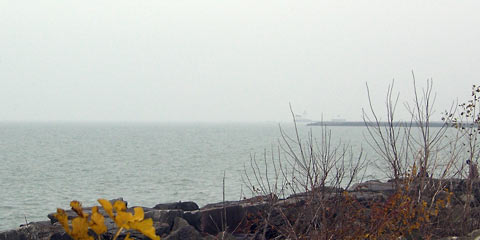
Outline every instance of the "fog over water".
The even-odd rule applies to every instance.
[[[123,197],[132,205],[152,206],[161,202],[194,200],[201,205],[222,200],[222,175],[226,171],[226,200],[235,200],[247,195],[241,177],[251,155],[262,156],[265,149],[277,148],[280,137],[277,123],[289,122],[284,128],[292,132],[290,104],[300,119],[361,121],[362,109],[369,106],[366,88],[368,82],[373,105],[380,121],[384,121],[385,97],[389,85],[395,78],[395,92],[400,92],[396,120],[409,120],[404,103],[413,99],[412,70],[416,77],[419,92],[426,86],[426,80],[433,78],[435,106],[431,121],[439,121],[441,112],[450,108],[456,99],[462,102],[468,100],[472,85],[480,80],[480,1],[412,0],[395,1],[375,0],[296,1],[290,0],[241,1],[185,0],[166,1],[146,0],[65,1],[51,0],[0,0],[0,230],[16,227],[25,221],[42,221],[58,207],[67,207],[70,200],[76,199],[88,205],[95,203],[95,199]],[[362,127],[332,127],[334,136],[352,144],[355,155],[362,146],[370,163],[368,177],[384,179],[386,171],[379,171],[379,158],[367,145]],[[300,131],[304,138],[309,128],[299,121]],[[316,138],[320,128],[313,127]]]
[[[289,101],[297,112],[307,112],[309,118],[344,118],[358,121],[361,117],[361,108],[367,105],[365,82],[369,83],[376,103],[381,107],[388,83],[394,78],[403,101],[411,99],[411,70],[415,71],[419,84],[423,86],[426,78],[434,78],[438,111],[446,110],[457,97],[461,100],[468,98],[471,85],[480,79],[479,14],[480,2],[476,1],[298,1],[215,1],[211,0],[197,1],[144,1],[110,0],[101,2],[89,0],[79,2],[46,0],[42,1],[0,1],[0,121],[160,121],[164,122],[187,121],[191,122],[254,121],[289,121]],[[401,108],[399,115],[405,118],[406,114]]]

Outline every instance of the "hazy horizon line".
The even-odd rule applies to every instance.
[[[230,120],[226,120],[214,121],[208,120],[188,121],[172,120],[174,121],[156,120],[0,120],[0,124],[5,123],[113,123],[115,124],[120,123],[129,124],[127,123],[154,124],[166,124],[170,123],[189,124],[197,123],[199,124],[206,123],[204,124],[227,123],[286,123],[294,123],[293,119],[289,120],[249,120],[251,121],[243,120],[236,121]],[[334,121],[337,119],[332,119],[330,120],[320,120],[302,121],[296,120],[295,122],[298,124],[307,124],[311,123],[332,122],[340,123],[345,122],[355,123],[360,122],[366,122],[361,119],[357,119],[342,121]],[[411,122],[409,120],[398,119],[398,120],[393,122]],[[437,121],[429,121],[432,123],[441,123],[442,121]],[[381,120],[378,122],[387,122]],[[376,121],[370,121],[372,123]]]

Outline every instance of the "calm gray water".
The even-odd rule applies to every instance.
[[[0,131],[0,230],[14,228],[25,222],[25,218],[29,221],[39,221],[48,220],[46,215],[55,211],[57,207],[66,208],[71,200],[79,200],[85,205],[96,204],[96,199],[122,197],[129,202],[129,206],[139,205],[152,207],[161,202],[194,200],[201,205],[222,200],[222,185],[223,171],[226,170],[226,200],[238,200],[242,194],[250,196],[242,182],[244,164],[248,164],[251,154],[262,155],[264,150],[277,145],[280,135],[278,124],[273,123],[255,124],[170,124],[44,123],[1,123]],[[359,145],[362,140],[362,128],[354,127],[335,127],[331,130],[335,136]],[[300,132],[304,134],[311,128],[300,125]],[[292,131],[292,125],[286,124],[282,126],[288,131]],[[319,127],[313,127],[315,135],[319,133]]]

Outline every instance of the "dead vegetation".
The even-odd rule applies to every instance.
[[[480,227],[480,185],[476,168],[480,154],[477,141],[480,117],[478,109],[480,87],[473,86],[472,99],[465,104],[459,104],[460,111],[455,107],[448,110],[443,119],[445,126],[435,128],[431,127],[435,98],[432,81],[428,80],[425,88],[419,89],[413,75],[413,87],[414,99],[404,105],[411,117],[408,121],[398,122],[395,116],[400,94],[394,94],[393,81],[388,89],[385,103],[387,124],[382,124],[382,117],[377,115],[367,86],[370,105],[363,115],[366,127],[365,142],[377,155],[368,163],[362,149],[354,151],[348,144],[332,142],[332,132],[325,126],[321,126],[321,135],[317,140],[310,131],[306,139],[300,136],[293,112],[295,132],[291,136],[281,129],[281,143],[275,151],[265,152],[262,159],[251,157],[250,174],[245,174],[245,182],[255,196],[263,196],[264,206],[260,211],[249,214],[246,225],[238,231],[252,233],[256,239],[435,239],[448,236],[464,236]],[[369,185],[356,184],[367,180],[364,174],[367,168],[374,168],[392,180],[387,183],[378,183],[377,190],[373,182]]]

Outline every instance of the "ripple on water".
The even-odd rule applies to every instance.
[[[263,149],[269,149],[279,138],[278,126],[274,124],[35,124],[9,124],[0,124],[0,160],[2,164],[0,168],[0,230],[16,227],[24,222],[25,215],[29,221],[47,221],[47,213],[54,212],[57,207],[68,208],[69,201],[74,199],[81,201],[86,205],[96,204],[96,198],[112,198],[123,197],[132,205],[153,206],[160,202],[187,200],[193,200],[202,206],[208,203],[221,201],[223,173],[226,169],[226,198],[232,200],[240,199],[242,176],[244,163],[249,163],[250,153],[263,154]],[[361,132],[349,127],[348,137],[358,135],[361,142]]]

